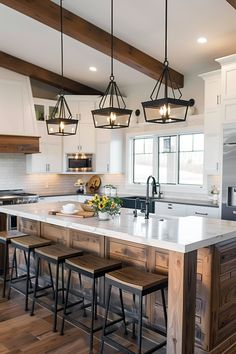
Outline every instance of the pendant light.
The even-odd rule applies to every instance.
[[[126,128],[129,127],[130,119],[133,110],[126,109],[126,105],[118,87],[115,81],[113,70],[114,43],[113,30],[113,0],[111,0],[111,70],[110,81],[106,90],[103,96],[100,101],[99,105],[99,109],[94,110],[91,112],[92,114],[95,128],[112,129]]]
[[[46,120],[47,130],[48,134],[51,135],[64,136],[75,135],[77,131],[78,120],[72,118],[72,115],[66,100],[64,96],[64,90],[62,89],[59,96],[58,100],[48,120]],[[63,61],[64,57],[63,56],[63,15],[62,0],[60,0],[60,13],[61,35],[61,69],[62,85],[63,83],[64,73],[63,66],[64,62]]]
[[[146,122],[163,124],[181,122],[185,121],[187,116],[188,110],[189,107],[194,105],[194,99],[186,100],[181,99],[182,95],[180,89],[173,84],[171,77],[169,68],[169,64],[167,56],[167,0],[165,0],[165,54],[164,67],[162,73],[159,78],[150,96],[151,101],[142,102],[143,109]],[[164,98],[158,98],[162,83],[164,86]],[[168,85],[170,85],[170,89],[172,94],[172,98],[168,96]],[[178,98],[176,98],[175,91],[177,89]]]

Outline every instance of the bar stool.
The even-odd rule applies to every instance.
[[[43,305],[53,312],[54,317],[53,320],[53,331],[56,332],[57,330],[57,313],[63,309],[63,307],[58,307],[58,292],[62,290],[62,302],[64,305],[64,289],[65,291],[64,282],[64,264],[66,259],[82,255],[84,251],[69,248],[63,245],[57,244],[49,246],[40,248],[35,250],[36,264],[36,276],[34,290],[33,301],[32,305],[31,316],[34,315],[35,302],[43,304]],[[53,263],[56,267],[55,288],[52,283],[52,287],[54,304],[50,305],[38,299],[46,295],[42,294],[39,294],[41,288],[38,287],[39,277],[39,273],[41,260],[45,260],[49,265]],[[61,267],[61,278],[62,286],[63,287],[59,288],[59,275],[60,265]]]
[[[15,238],[20,237],[28,235],[17,230],[10,230],[8,231],[1,231],[0,234],[0,242],[3,246],[3,275],[2,280],[3,278],[3,284],[2,297],[5,298],[6,289],[6,285],[8,281],[9,261],[9,246],[11,242],[12,239]],[[15,266],[16,278],[17,276],[17,262],[15,259]]]
[[[90,335],[90,350],[89,354],[93,352],[93,335],[96,331],[101,330],[103,326],[101,324],[95,327],[95,320],[97,320],[97,296],[98,298],[97,285],[98,287],[97,280],[100,278],[104,277],[107,272],[114,271],[121,268],[122,264],[120,262],[108,259],[104,259],[94,255],[89,254],[77,258],[67,259],[65,264],[68,271],[68,276],[64,308],[62,325],[61,330],[61,334],[64,334],[64,323],[66,319],[78,326],[86,330]],[[80,284],[80,288],[76,295],[83,299],[82,301],[82,307],[80,307],[80,310],[84,310],[84,314],[83,317],[86,317],[86,308],[91,307],[91,317],[90,326],[87,326],[84,321],[70,317],[71,311],[68,315],[67,309],[77,305],[79,302],[69,303],[68,305],[68,300],[70,291],[71,273],[76,272],[79,276]],[[91,279],[92,279],[92,295],[86,295],[82,288],[81,275],[83,275]],[[120,292],[121,306],[123,310],[123,304],[122,293]],[[91,303],[84,305],[84,299],[91,301]],[[123,312],[123,320],[124,318],[124,310]]]
[[[161,348],[166,344],[166,340],[150,348],[144,352],[142,352],[142,340],[143,318],[143,297],[156,291],[161,291],[164,313],[166,328],[167,326],[167,314],[164,293],[164,289],[167,288],[168,282],[167,276],[159,275],[139,270],[134,267],[125,267],[125,268],[106,274],[105,279],[108,286],[108,293],[104,325],[103,329],[100,354],[103,352],[104,343],[107,343],[124,353],[134,354],[135,353],[119,343],[109,335],[115,331],[115,329],[107,331],[107,327],[112,326],[115,322],[107,321],[110,304],[111,292],[113,286],[122,291],[123,290],[138,296],[139,300],[139,305],[137,317],[133,316],[135,318],[132,320],[138,322],[137,354],[149,354]],[[125,327],[127,328],[127,323]]]
[[[32,287],[31,279],[35,277],[30,275],[30,263],[31,255],[34,254],[36,248],[45,246],[51,244],[51,241],[38,237],[29,235],[27,236],[12,239],[11,242],[12,247],[14,247],[14,254],[13,259],[10,279],[9,286],[8,299],[10,299],[11,289],[12,287],[25,294],[25,311],[28,311],[28,300],[29,294],[31,294],[33,290],[29,290],[29,285],[31,289]],[[13,273],[16,260],[16,253],[17,249],[24,252],[26,268],[26,274],[20,277],[13,278]],[[26,281],[25,290],[21,290],[13,284],[20,282],[25,279]],[[27,253],[27,258],[26,256]]]

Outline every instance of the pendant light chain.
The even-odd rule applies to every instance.
[[[167,10],[168,12],[168,8],[167,5],[168,7],[167,1],[169,0],[165,0],[165,57],[164,64],[167,65],[168,65],[168,59],[167,54],[168,56],[167,49],[167,44],[168,40],[167,35],[168,35],[167,28],[168,23],[166,22],[168,22],[167,15],[168,17],[167,13],[168,14]]]
[[[64,54],[63,31],[63,13],[62,0],[60,0],[60,33],[61,31],[60,39],[61,71],[61,82],[60,87],[61,87],[59,96],[55,106],[53,109],[49,119],[46,120],[47,131],[49,135],[62,136],[66,136],[75,135],[77,131],[78,124],[78,120],[73,118],[71,112],[64,95]]]
[[[181,122],[185,121],[188,113],[188,108],[194,105],[194,99],[186,100],[181,99],[182,95],[180,89],[177,84],[172,81],[171,75],[169,67],[168,56],[168,0],[165,0],[164,15],[165,19],[164,26],[164,55],[163,70],[159,78],[154,87],[150,96],[151,101],[142,102],[144,113],[145,121],[149,123],[155,123],[164,124]],[[163,98],[158,98],[160,93],[163,86],[164,86]],[[168,95],[168,85],[172,93],[172,97]],[[180,97],[176,98],[175,89],[178,93]],[[182,112],[177,109],[182,108]]]
[[[110,80],[108,85],[99,103],[99,109],[92,110],[93,119],[95,128],[110,129],[116,129],[125,128],[129,127],[132,110],[126,109],[126,105],[122,95],[114,79],[114,31],[113,27],[114,19],[114,14],[113,7],[114,1],[110,0],[110,47],[110,61],[111,65],[110,70]]]
[[[64,51],[63,34],[63,15],[62,0],[60,0],[60,17],[61,33],[61,71],[62,83],[63,85],[64,77]],[[62,91],[63,93],[63,89],[62,87]]]
[[[114,80],[113,65],[114,48],[114,44],[113,29],[113,21],[114,23],[113,18],[114,14],[113,13],[113,0],[111,0],[111,74],[110,79],[113,81]]]

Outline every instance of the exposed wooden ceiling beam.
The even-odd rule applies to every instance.
[[[65,34],[101,52],[107,55],[110,55],[110,43],[111,37],[109,33],[65,9],[63,11],[63,30]],[[158,79],[163,69],[163,63],[159,61],[121,40],[117,38],[114,38],[114,57],[119,61],[131,67],[156,80]],[[60,31],[60,18],[59,13],[60,7],[56,4],[49,0],[0,0],[0,3],[4,4],[50,27]],[[172,69],[170,71],[172,80],[179,88],[183,88],[184,79],[183,75]]]
[[[88,95],[100,95],[103,94],[99,91],[89,87],[80,83],[64,77],[63,80],[60,75],[25,61],[16,57],[10,55],[1,51],[0,52],[0,67],[14,71],[21,74],[25,75],[53,86],[58,87],[75,94]]]
[[[236,8],[236,0],[226,0],[232,7],[234,7],[235,10]]]

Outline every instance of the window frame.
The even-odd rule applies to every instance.
[[[132,166],[131,177],[131,183],[134,185],[142,185],[146,183],[144,182],[135,182],[134,177],[135,179],[135,141],[139,139],[152,139],[153,141],[152,161],[153,174],[155,169],[154,156],[154,143],[155,137],[151,135],[147,135],[143,136],[141,135],[139,136],[135,136],[131,138],[131,162]],[[145,156],[145,153],[144,154]]]
[[[165,186],[176,187],[190,187],[204,188],[204,149],[195,151],[203,151],[203,159],[202,184],[189,184],[179,183],[180,167],[180,137],[184,135],[195,135],[200,134],[204,137],[204,133],[201,129],[196,131],[187,131],[182,133],[174,132],[162,134],[157,134],[143,135],[141,134],[129,136],[129,145],[128,160],[129,162],[127,172],[128,170],[128,179],[130,184],[134,186],[141,185],[146,185],[142,182],[134,182],[134,140],[138,139],[153,138],[153,174],[159,182],[159,154],[160,138],[176,136],[176,153],[177,157],[176,166],[177,170],[176,173],[177,183],[166,183],[162,182],[161,184]]]
[[[204,133],[202,132],[196,132],[190,133],[192,132],[187,132],[185,133],[177,134],[178,146],[178,174],[177,179],[178,177],[178,184],[176,185],[183,186],[192,186],[203,187],[204,183],[204,169],[202,172],[202,180],[203,180],[202,184],[195,184],[187,183],[189,184],[184,183],[180,183],[180,153],[183,152],[203,152],[203,170],[204,168],[204,147],[203,150],[182,151],[180,151],[180,137],[186,135],[196,135],[200,134],[203,135],[203,140],[204,138]],[[193,149],[193,146],[192,147]]]

